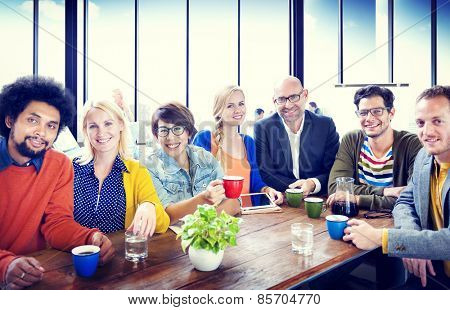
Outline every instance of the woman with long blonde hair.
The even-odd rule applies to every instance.
[[[83,226],[100,229],[104,234],[127,228],[135,233],[144,236],[152,235],[155,231],[161,233],[167,230],[169,223],[169,217],[162,206],[158,197],[148,170],[137,161],[131,158],[128,152],[129,140],[129,132],[128,123],[123,111],[114,103],[105,100],[103,101],[90,101],[85,104],[83,114],[83,134],[85,139],[84,144],[83,155],[73,160],[74,172],[74,219]]]
[[[266,193],[278,204],[283,203],[283,194],[268,186],[262,181],[256,161],[255,144],[254,140],[250,136],[238,133],[238,128],[244,122],[246,114],[245,96],[242,89],[238,86],[233,85],[224,88],[216,94],[213,111],[216,126],[213,132],[206,130],[200,131],[194,139],[193,144],[200,146],[211,152],[220,162],[226,175],[236,175],[244,178],[244,183],[242,194],[253,193]]]

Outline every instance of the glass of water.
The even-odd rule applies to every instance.
[[[148,257],[148,245],[146,236],[142,236],[136,235],[131,231],[125,231],[125,259],[135,262],[142,261]]]
[[[306,223],[295,223],[291,225],[291,236],[292,250],[294,253],[301,254],[305,256],[311,255],[313,252],[313,225]]]

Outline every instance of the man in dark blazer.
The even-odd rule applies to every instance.
[[[277,113],[256,123],[254,129],[257,160],[262,178],[270,186],[279,191],[284,191],[288,188],[302,188],[305,195],[318,193],[324,195],[327,191],[328,177],[336,156],[339,146],[339,136],[333,121],[330,117],[316,115],[304,109],[308,98],[308,90],[303,88],[301,81],[296,77],[288,76],[275,86],[273,100]]]

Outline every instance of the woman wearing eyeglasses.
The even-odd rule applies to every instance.
[[[74,219],[83,226],[100,229],[104,234],[124,229],[132,230],[136,234],[148,236],[155,232],[162,233],[167,230],[169,223],[169,217],[162,206],[158,197],[148,170],[130,157],[128,153],[128,143],[129,131],[124,113],[116,104],[106,101],[91,102],[85,104],[82,122],[85,148],[83,155],[73,160],[74,174]]]
[[[172,102],[159,107],[152,116],[152,132],[161,147],[148,157],[147,166],[151,173],[160,199],[170,217],[172,223],[176,222],[185,215],[193,213],[200,204],[216,205],[219,213],[223,209],[229,214],[233,215],[239,212],[239,202],[235,199],[225,199],[223,184],[223,171],[216,159],[210,153],[199,147],[189,144],[189,140],[197,132],[194,126],[194,119],[192,113],[184,106],[176,102]]]
[[[267,193],[275,203],[280,204],[284,201],[282,194],[264,183],[261,178],[256,160],[255,143],[252,137],[238,133],[238,127],[242,125],[245,119],[246,112],[245,99],[243,91],[240,87],[232,85],[223,89],[216,95],[213,112],[216,124],[216,130],[212,132],[205,130],[198,133],[194,139],[193,144],[200,146],[211,152],[219,161],[227,175],[236,175],[244,178],[244,183],[242,194],[253,193]]]

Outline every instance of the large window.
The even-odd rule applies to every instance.
[[[274,109],[271,100],[274,82],[289,73],[289,10],[288,1],[267,0],[263,1],[241,0],[241,48],[238,47],[238,0],[219,1],[193,0],[189,2],[189,11],[184,0],[160,1],[139,1],[138,49],[137,112],[137,119],[148,123],[155,108],[162,103],[173,100],[188,104],[195,117],[197,126],[201,129],[213,126],[213,103],[216,92],[229,84],[238,84],[240,72],[241,84],[245,90],[248,107],[248,120],[253,120],[253,112],[255,108],[262,107],[266,110]],[[88,57],[87,92],[89,98],[110,96],[112,90],[119,88],[122,92],[126,102],[134,109],[134,2],[117,2],[94,0],[89,3],[88,34]],[[238,61],[239,53],[241,58],[240,67]],[[83,46],[79,39],[79,50]],[[77,66],[82,66],[82,60]]]
[[[139,11],[139,82],[138,105],[149,105],[152,110],[159,104],[172,100],[185,104],[186,96],[186,1],[182,0],[160,0],[158,1],[141,1]],[[138,114],[139,119],[149,119],[150,116],[145,117]]]
[[[358,128],[358,121],[354,113],[355,108],[353,102],[353,95],[356,88],[335,88],[338,78],[338,2],[325,0],[306,0],[304,4],[304,14],[305,25],[304,29],[305,37],[305,58],[304,85],[309,91],[309,101],[314,101],[319,107],[325,115],[332,117],[337,127],[338,131],[341,135],[346,132],[353,129]],[[344,73],[344,80],[348,79],[345,71]]]
[[[238,78],[238,63],[237,59],[238,53],[238,17],[237,1],[233,0],[191,0],[189,11],[189,96],[189,107],[195,116],[197,128],[201,129],[213,126],[213,111],[214,97],[217,91],[228,85],[237,84]]]
[[[57,81],[64,84],[65,80],[65,6],[63,0],[49,0],[45,1],[39,1],[39,26],[38,37],[39,41],[38,58],[38,74],[40,75],[53,77]]]
[[[89,5],[88,20],[88,84],[87,94],[89,99],[96,99],[105,98],[112,99],[112,91],[118,89],[122,94],[125,102],[134,115],[134,72],[135,68],[134,61],[134,1],[119,1],[91,0]]]
[[[338,49],[338,14],[338,2],[333,0],[333,4],[326,0],[306,0],[304,4],[304,10],[305,14],[304,18],[305,50],[305,62],[304,79],[303,83],[305,88],[309,89],[309,100],[316,102],[322,111],[327,114],[328,107],[331,102],[337,103],[333,95],[334,89],[337,79],[337,71],[338,63],[337,59]]]
[[[253,119],[253,113],[256,108],[264,108],[266,116],[275,109],[272,99],[273,95],[274,84],[281,79],[289,74],[289,2],[277,0],[241,0],[241,38],[240,81],[245,93],[247,106],[247,120],[250,124]],[[243,125],[241,130],[245,133],[251,133],[251,127]],[[246,128],[250,128],[249,132]]]
[[[333,87],[336,82],[337,62],[338,47],[337,43],[338,39],[338,16],[337,12],[338,8],[338,1],[331,2],[327,0],[306,0],[304,3],[304,44],[305,48],[304,75],[304,86],[308,88],[310,92],[310,96],[313,96],[324,88]]]
[[[437,3],[437,70],[437,84],[444,85],[449,85],[450,83],[450,18],[450,2],[447,0],[438,0]]]
[[[77,134],[73,133],[79,143],[83,141],[82,126],[82,120],[81,120],[84,101],[84,53],[83,55],[84,47],[84,0],[77,0],[77,51],[77,99],[76,97],[77,105]],[[96,9],[92,7],[90,11],[94,11]],[[94,6],[90,1],[91,7]]]
[[[153,112],[159,105],[173,100],[185,105],[186,101],[186,0],[159,0],[157,1],[140,1],[139,14],[139,59],[138,66],[139,70],[138,89],[138,120],[146,125],[145,132],[147,140],[151,138],[150,120]]]
[[[430,87],[431,81],[431,24],[430,11],[431,7],[430,0],[423,0],[419,1],[409,0],[398,0],[394,2],[394,34],[395,38],[394,53],[394,81],[410,83],[408,88],[400,88],[395,92],[397,113],[395,119],[397,127],[409,130],[415,132],[416,128],[414,117],[414,111],[413,107],[417,96],[426,88]]]
[[[0,86],[11,83],[21,76],[33,74],[33,3],[30,1],[12,0],[0,1],[0,42],[2,42],[0,50]]]
[[[383,83],[388,82],[388,9],[387,0],[343,0],[343,60],[344,74],[343,72],[344,83]]]
[[[357,87],[334,88],[332,84],[337,82],[337,57],[336,46],[338,41],[337,24],[338,9],[336,3],[323,0],[305,0],[305,86],[310,89],[310,101],[317,101],[318,105],[328,116],[332,116],[341,135],[353,129],[360,128],[354,113],[353,96]],[[394,31],[393,79],[395,83],[408,83],[409,87],[391,87],[396,97],[395,104],[397,111],[392,124],[397,129],[416,131],[413,106],[417,95],[431,84],[431,47],[430,0],[395,0],[394,5],[393,27]],[[343,0],[344,27],[343,31],[344,83],[386,83],[389,69],[387,44],[388,34],[388,15],[387,1],[365,1]],[[448,17],[439,17],[448,13],[444,10],[438,11],[438,83],[448,82],[448,56],[449,52]],[[438,1],[438,5],[444,1]],[[350,68],[345,68],[353,64]]]

